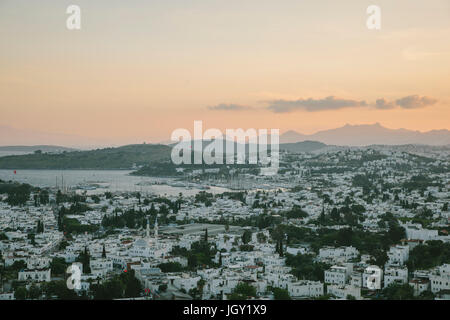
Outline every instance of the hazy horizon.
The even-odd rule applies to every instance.
[[[41,145],[58,146],[70,148],[87,149],[109,147],[115,147],[132,144],[140,144],[144,143],[151,144],[173,144],[169,137],[163,140],[154,140],[143,137],[142,139],[131,139],[121,138],[117,139],[95,138],[85,136],[71,135],[66,135],[55,132],[45,132],[26,130],[21,131],[21,129],[0,125],[0,134],[7,130],[12,130],[18,132],[11,140],[11,143],[5,142],[10,139],[0,139],[0,147],[25,146],[36,146]],[[345,124],[344,126],[323,130],[319,130],[310,134],[306,134],[297,130],[289,129],[280,132],[281,143],[299,142],[308,140],[309,138],[314,139],[315,135],[335,130],[348,128],[356,130],[365,129],[372,129],[393,130],[397,132],[406,130],[406,133],[411,134],[415,133],[424,134],[445,131],[447,134],[448,143],[435,144],[438,145],[445,145],[450,144],[450,130],[444,129],[436,129],[428,131],[410,130],[403,128],[388,128],[379,123],[370,123],[368,124]],[[367,138],[370,140],[376,138],[370,131]],[[301,136],[297,139],[289,139],[291,134]],[[185,128],[193,134],[193,126]],[[386,140],[386,144],[394,144],[387,140]],[[287,141],[283,141],[284,136],[286,137]],[[320,138],[316,141],[322,142]],[[14,140],[19,136],[19,140]],[[192,135],[191,140],[195,140]],[[301,139],[302,135],[306,139]],[[339,141],[339,136],[335,138]],[[347,144],[351,146],[356,144]],[[241,128],[245,130],[249,128]],[[210,128],[203,128],[205,130]],[[334,144],[339,145],[339,143]]]

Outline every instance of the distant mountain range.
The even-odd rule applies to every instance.
[[[397,145],[412,144],[435,145],[446,145],[450,144],[450,130],[434,130],[426,132],[415,131],[404,129],[391,129],[384,127],[378,123],[370,125],[346,125],[342,127],[334,129],[321,131],[310,135],[301,134],[295,131],[288,131],[280,136],[280,143],[293,143],[307,140],[320,142],[331,145],[348,146],[364,146],[377,144],[384,145]]]
[[[291,130],[284,133],[280,136],[280,144],[284,144],[283,149],[297,152],[310,151],[324,147],[316,143],[339,146],[397,145],[415,144],[437,146],[450,145],[450,131],[445,129],[423,132],[404,129],[391,129],[384,127],[378,123],[368,125],[346,125],[342,127],[333,129],[320,131],[313,134],[304,134]],[[129,138],[122,141],[109,141],[79,136],[54,133],[47,133],[24,129],[19,129],[0,125],[0,146],[7,146],[4,150],[0,147],[0,156],[12,154],[24,154],[31,153],[37,150],[41,150],[45,153],[51,153],[63,151],[73,151],[70,147],[86,150],[96,148],[115,147],[129,144]],[[173,141],[160,144],[174,146]],[[299,142],[306,142],[300,145],[288,145]]]

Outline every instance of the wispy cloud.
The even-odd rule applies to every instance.
[[[252,109],[251,107],[242,105],[234,104],[222,104],[224,103],[213,106],[208,106],[207,108],[210,110],[232,111],[238,111]]]
[[[405,109],[411,109],[422,108],[431,105],[435,104],[437,101],[436,99],[428,97],[425,96],[421,97],[417,95],[412,95],[396,100],[396,104],[401,107]]]
[[[380,110],[389,110],[397,108],[408,109],[416,109],[434,105],[438,100],[427,96],[411,95],[391,101],[381,97],[374,102],[367,102],[364,100],[358,100],[338,98],[331,96],[320,99],[313,98],[292,100],[284,99],[271,100],[262,102],[268,105],[261,109],[237,104],[220,104],[208,107],[209,110],[237,111],[246,110],[268,110],[277,113],[288,113],[298,111],[315,112],[322,111],[337,110],[347,108],[370,108]]]
[[[366,107],[367,105],[366,101],[361,101],[345,99],[335,98],[334,96],[330,96],[323,99],[315,99],[311,98],[307,99],[289,100],[277,100],[269,101],[270,105],[266,108],[276,113],[285,113],[294,111],[299,110],[303,110],[311,112],[317,111],[330,110],[335,110],[344,108],[355,107]]]
[[[379,98],[381,99],[377,99],[374,105],[374,106],[376,109],[387,110],[395,108],[396,106],[395,102],[389,102],[385,99],[383,98]]]

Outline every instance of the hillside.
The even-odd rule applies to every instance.
[[[135,165],[146,165],[152,162],[170,159],[170,147],[163,145],[142,144],[140,145],[129,145],[116,148],[109,148],[86,151],[81,151],[65,152],[58,154],[50,154],[48,153],[7,156],[0,158],[0,169],[130,169]]]
[[[305,135],[292,131],[288,131],[280,136],[280,142],[295,142],[307,140],[318,141],[329,145],[350,146],[385,145],[396,145],[415,144],[440,146],[450,144],[450,131],[445,129],[441,130],[435,130],[424,132],[402,129],[390,129],[385,127],[378,123],[368,125],[346,125],[342,127],[328,130],[320,131],[309,135]]]
[[[315,141],[301,141],[303,142],[292,143],[288,143],[280,144],[279,150],[283,150],[297,153],[300,152],[310,152],[321,149],[326,147],[327,145],[323,143]]]
[[[37,145],[33,146],[0,146],[0,157],[10,156],[15,155],[23,155],[30,154],[35,152],[50,153],[61,153],[65,151],[68,152],[72,151],[76,151],[76,149],[68,148],[59,146],[45,145]]]

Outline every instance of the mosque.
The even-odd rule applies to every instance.
[[[158,232],[159,231],[157,217],[154,226],[154,234],[152,238],[150,235],[149,222],[147,217],[146,236],[142,238],[136,240],[133,245],[130,249],[130,254],[131,256],[147,258],[161,258],[168,254],[172,250],[171,245],[164,243],[159,241],[159,237]]]

